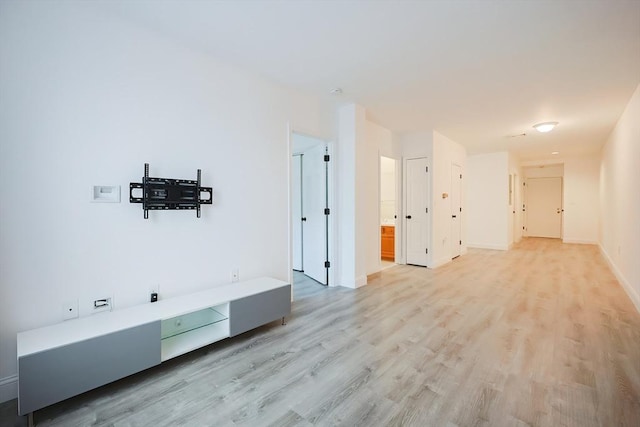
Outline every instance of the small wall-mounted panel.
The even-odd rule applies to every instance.
[[[112,186],[108,186],[94,185],[92,188],[92,202],[107,203],[120,203],[120,185]]]

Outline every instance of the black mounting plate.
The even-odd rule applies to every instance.
[[[204,204],[212,204],[213,200],[213,192],[212,187],[204,187],[200,185],[201,179],[201,170],[197,169],[197,180],[192,180],[157,178],[149,177],[149,164],[145,163],[145,174],[141,183],[130,183],[130,195],[129,199],[130,203],[142,203],[144,211],[144,218],[147,219],[149,210],[196,210],[198,219],[200,216],[200,206]],[[142,197],[135,197],[133,191],[137,189],[142,189]]]

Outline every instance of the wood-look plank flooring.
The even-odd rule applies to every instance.
[[[144,372],[36,412],[35,419],[40,426],[370,426],[640,426],[640,316],[594,246],[562,244],[559,240],[528,238],[509,251],[475,250],[436,270],[400,265],[383,271],[367,286],[356,290],[323,287],[296,274],[293,310],[285,327],[276,322],[240,336],[201,349]],[[15,401],[0,406],[3,425],[21,425],[25,420],[6,416],[7,408],[15,410]]]

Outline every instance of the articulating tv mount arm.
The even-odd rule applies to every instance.
[[[148,220],[148,210],[196,210],[198,219],[201,215],[201,204],[213,204],[213,191],[212,187],[201,187],[201,170],[197,169],[197,180],[190,180],[159,178],[149,177],[149,164],[145,162],[144,171],[144,176],[141,183],[130,183],[130,203],[142,203],[144,212],[144,218]],[[137,189],[143,190],[136,192],[142,197],[135,197],[133,191]]]

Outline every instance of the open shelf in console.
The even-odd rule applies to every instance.
[[[199,310],[179,316],[163,319],[161,323],[161,360],[164,361],[201,347],[229,337],[229,303],[219,305]]]

